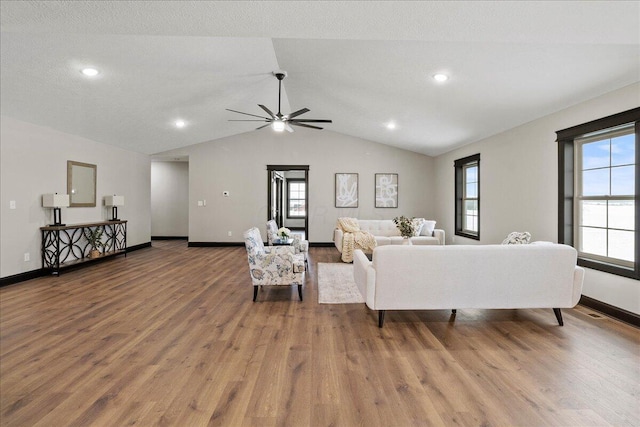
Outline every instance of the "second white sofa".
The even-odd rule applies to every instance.
[[[357,220],[361,231],[365,231],[370,233],[374,236],[377,246],[394,245],[402,245],[405,239],[401,235],[395,223],[391,220]],[[441,229],[435,229],[435,221],[429,221],[427,220],[423,226],[419,236],[414,236],[409,239],[413,245],[445,245],[445,231]],[[343,238],[344,232],[337,227],[334,231],[334,243],[339,252],[342,253],[343,247]]]

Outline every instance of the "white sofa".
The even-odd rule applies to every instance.
[[[552,308],[561,327],[563,323],[560,309],[574,307],[580,299],[583,283],[584,269],[576,265],[577,253],[573,246],[548,244],[509,245],[404,246],[389,245],[375,248],[371,262],[360,249],[354,252],[354,279],[369,308],[379,311],[379,327],[383,326],[385,310],[408,310],[453,309],[482,309]]]
[[[399,245],[403,244],[404,240],[395,224],[392,220],[360,220],[359,218],[358,223],[361,231],[365,231],[371,233],[375,238],[377,246],[394,245]],[[420,235],[409,238],[413,245],[445,245],[445,231],[440,229],[435,229],[435,221],[426,221],[421,230]],[[344,232],[337,227],[334,231],[334,243],[339,252],[342,253],[343,247],[343,238]]]

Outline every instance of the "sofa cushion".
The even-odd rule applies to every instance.
[[[412,245],[438,245],[441,243],[440,242],[437,237],[425,236],[415,236],[417,237],[412,237],[411,240]]]
[[[375,236],[400,236],[400,233],[394,222],[391,220],[358,220],[360,230],[369,232]]]
[[[381,246],[388,245],[392,244],[392,240],[391,242],[392,237],[388,236],[374,236],[377,244],[377,246]]]

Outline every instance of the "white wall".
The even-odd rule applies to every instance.
[[[530,231],[533,240],[557,241],[557,194],[558,176],[556,131],[638,107],[640,103],[640,84],[635,84],[566,109],[440,156],[435,159],[435,180],[437,184],[436,200],[438,201],[436,215],[447,234],[447,244],[453,243],[454,229],[454,160],[476,153],[481,155],[480,193],[481,201],[480,242],[455,236],[455,244],[487,244],[500,243],[510,231]],[[629,311],[640,314],[640,285],[638,281],[588,269],[584,284],[584,295]]]
[[[188,237],[189,185],[189,162],[165,161],[152,161],[151,166],[151,235],[158,237]]]
[[[150,160],[148,155],[132,152],[76,136],[2,116],[0,120],[0,237],[0,277],[5,277],[42,268],[40,251],[41,237],[39,228],[52,222],[52,210],[41,207],[41,195],[48,193],[67,193],[67,160],[73,160],[97,165],[97,206],[92,208],[79,207],[73,208],[62,208],[62,221],[67,224],[107,220],[110,216],[110,210],[102,205],[103,195],[116,194],[125,196],[125,206],[118,208],[119,218],[129,220],[127,242],[129,246],[150,242]],[[24,262],[24,253],[30,253],[30,262]],[[16,201],[16,209],[9,209],[10,201]]]
[[[265,129],[196,145],[164,154],[189,155],[190,187],[189,240],[193,242],[242,242],[242,232],[253,226],[259,227],[265,239],[265,225],[267,218],[267,164],[309,165],[309,237],[312,242],[331,242],[337,217],[350,216],[367,219],[390,218],[401,215],[433,218],[435,211],[434,194],[433,161],[430,157],[325,130],[321,131],[301,129],[291,133],[278,134]],[[337,171],[359,173],[359,208],[334,208],[334,175]],[[395,209],[375,209],[374,204],[374,173],[399,173],[399,207]],[[197,200],[207,199],[207,207],[196,207]],[[230,197],[224,198],[221,193],[225,190],[230,190]]]

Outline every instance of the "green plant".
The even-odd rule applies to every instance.
[[[401,235],[405,238],[412,237],[414,234],[416,225],[412,218],[408,218],[404,216],[396,217],[393,220],[399,230]]]
[[[85,232],[85,236],[88,242],[91,247],[91,250],[98,250],[106,245],[101,240],[103,232],[102,228],[97,227]]]

